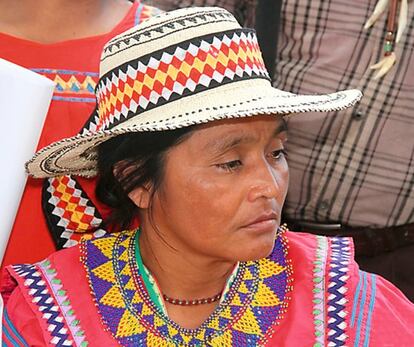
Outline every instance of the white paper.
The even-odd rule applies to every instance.
[[[24,166],[25,162],[31,158],[35,151],[54,90],[54,83],[45,77],[0,58],[0,260],[2,260],[4,253],[26,183],[27,177]]]

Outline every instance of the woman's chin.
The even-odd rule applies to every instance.
[[[240,249],[239,255],[239,261],[253,261],[265,258],[269,256],[272,253],[276,239],[272,238],[267,240],[261,240],[261,242],[252,242],[247,246],[243,249]]]

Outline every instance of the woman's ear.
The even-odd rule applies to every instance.
[[[141,209],[146,209],[149,207],[150,197],[150,193],[148,189],[144,187],[138,187],[129,193],[128,196],[134,203],[138,207]]]
[[[142,186],[136,188],[127,195],[134,203],[138,208],[145,209],[149,207],[150,199],[150,188],[148,184],[148,187]],[[122,161],[117,163],[116,163],[113,169],[113,173],[115,178],[119,180],[123,175],[126,175],[132,171],[133,167],[129,165],[128,161]]]

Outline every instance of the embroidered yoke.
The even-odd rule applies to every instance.
[[[134,257],[136,244],[134,232],[123,232],[85,241],[80,245],[54,253],[46,260],[33,265],[19,265],[8,267],[8,275],[3,281],[2,294],[6,302],[3,335],[4,346],[196,346],[279,346],[290,345],[337,346],[380,346],[410,346],[414,339],[412,324],[414,320],[414,307],[398,290],[382,278],[359,271],[353,259],[353,248],[350,238],[328,238],[298,233],[284,232],[277,237],[272,255],[258,261],[242,262],[225,298],[205,322],[198,329],[184,329],[169,319],[150,298]]]

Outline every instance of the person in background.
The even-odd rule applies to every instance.
[[[39,148],[64,137],[76,134],[83,128],[95,105],[94,91],[98,77],[100,54],[105,43],[112,37],[161,11],[136,1],[132,3],[125,0],[81,0],[77,1],[59,0],[26,0],[22,1],[0,0],[0,57],[50,78],[57,84],[40,138]],[[82,236],[100,235],[103,231],[99,228],[103,217],[107,213],[98,203],[94,196],[94,180],[64,176],[43,181],[28,179],[3,261],[3,266],[13,263],[33,262],[43,258],[57,249],[76,244]]]
[[[363,92],[362,102],[338,116],[336,111],[325,114],[315,114],[311,117],[289,120],[289,129],[292,137],[287,146],[291,176],[290,187],[284,210],[288,223],[293,229],[332,235],[352,236],[355,243],[357,260],[362,269],[380,274],[398,286],[410,299],[414,300],[414,185],[414,50],[414,2],[403,1],[378,1],[338,0],[329,1],[284,0],[283,4],[277,57],[273,85],[295,93],[322,92],[333,89],[358,88]]]
[[[290,232],[281,225],[281,212],[288,188],[289,172],[284,155],[284,144],[288,136],[285,118],[307,116],[310,111],[321,112],[344,109],[353,105],[362,97],[359,90],[347,90],[329,94],[297,95],[273,88],[265,66],[254,30],[242,28],[228,11],[216,7],[183,9],[157,16],[115,37],[105,45],[101,59],[100,78],[96,87],[97,109],[91,116],[94,130],[55,142],[37,152],[27,164],[27,171],[36,177],[51,177],[64,174],[98,176],[97,197],[112,208],[108,221],[117,232],[92,239],[52,254],[43,262],[8,266],[1,292],[5,301],[3,346],[178,346],[246,347],[263,346],[411,346],[414,339],[414,306],[390,283],[379,276],[360,271],[354,259],[351,238],[333,238]],[[140,220],[139,228],[131,227],[137,214]]]

